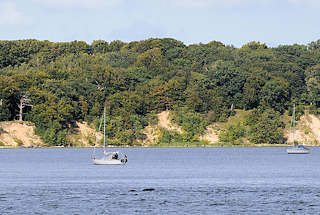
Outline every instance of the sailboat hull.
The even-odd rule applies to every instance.
[[[310,150],[309,149],[294,147],[290,148],[288,148],[287,151],[288,154],[309,154],[310,152]]]
[[[111,159],[107,159],[101,158],[103,159],[93,159],[93,163],[96,165],[124,165],[123,161],[122,163],[121,160]]]

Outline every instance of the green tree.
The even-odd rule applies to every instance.
[[[284,138],[282,130],[283,124],[280,119],[280,114],[272,109],[260,110],[256,109],[246,118],[245,122],[248,127],[249,127],[248,132],[248,138],[250,142],[257,144],[267,143],[272,144],[280,144],[285,142],[285,138]]]
[[[310,68],[306,70],[306,81],[307,89],[309,94],[310,102],[317,106],[315,107],[320,107],[320,100],[319,96],[320,92],[320,64],[317,65]]]
[[[285,80],[280,78],[276,78],[267,82],[261,91],[262,96],[261,100],[261,104],[266,107],[271,108],[272,108],[276,111],[283,113],[286,107],[286,103],[289,99],[290,94],[289,93],[289,88],[288,84]]]

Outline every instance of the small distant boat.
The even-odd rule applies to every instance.
[[[127,157],[125,154],[124,156],[121,160],[120,158],[119,160],[118,155],[120,153],[116,152],[105,152],[103,157],[99,159],[94,158],[93,161],[95,165],[124,165],[127,161]]]
[[[310,148],[308,148],[302,145],[295,144],[293,147],[287,149],[287,153],[290,154],[309,154],[310,152]]]
[[[293,127],[292,131],[293,139],[293,146],[289,148],[287,148],[287,153],[290,154],[309,154],[310,152],[310,148],[308,148],[303,145],[299,145],[295,143],[295,138],[294,140],[295,136],[295,103],[293,106],[293,112],[292,116],[291,123],[290,125],[294,125],[291,127]]]
[[[97,143],[97,137],[96,140],[93,152],[93,163],[96,165],[123,165],[127,163],[127,157],[125,154],[121,160],[119,157],[119,152],[107,152],[106,149],[105,133],[106,115],[106,109],[104,106],[104,113],[103,117],[104,121],[104,130],[103,149],[103,157],[98,159],[95,156],[96,147]],[[102,117],[99,128],[99,132],[101,127],[102,121]]]

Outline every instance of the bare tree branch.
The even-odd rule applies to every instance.
[[[23,108],[28,106],[33,107],[33,105],[31,103],[31,99],[29,97],[29,93],[27,92],[20,92],[19,110],[19,121],[23,121]]]

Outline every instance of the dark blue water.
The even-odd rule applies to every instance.
[[[124,148],[119,150],[128,155],[128,163],[124,166],[94,166],[90,159],[92,149],[0,149],[0,214],[96,214],[320,214],[320,148],[312,148],[312,153],[308,155],[290,155],[286,154],[285,148]],[[143,191],[151,187],[151,191]]]

